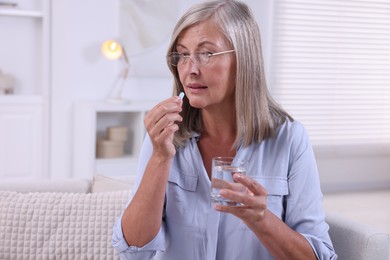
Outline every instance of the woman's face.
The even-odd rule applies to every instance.
[[[210,109],[219,106],[232,108],[234,103],[235,79],[236,66],[235,53],[232,52],[224,54],[218,55],[211,57],[206,65],[197,65],[188,59],[182,64],[177,67],[180,79],[185,91],[187,97],[192,107],[204,109]],[[177,45],[177,52],[187,55],[191,55],[191,59],[194,60],[193,52],[201,52],[216,53],[231,50],[232,48],[221,32],[213,25],[207,22],[203,22],[187,29],[181,32],[178,38]]]

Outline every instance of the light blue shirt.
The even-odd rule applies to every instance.
[[[120,217],[115,225],[112,239],[112,243],[122,259],[152,259],[173,260],[177,259],[196,260],[229,260],[274,259],[270,253],[247,226],[238,218],[230,214],[217,212],[213,208],[210,195],[211,183],[203,164],[197,143],[200,135],[194,135],[187,143],[185,147],[178,150],[172,163],[168,180],[162,226],[154,239],[141,248],[127,244],[123,236]],[[303,235],[310,243],[318,259],[337,259],[329,235],[322,203],[318,172],[313,152],[304,127],[298,122],[287,122],[279,127],[275,138],[237,149],[236,158],[241,158],[250,161],[247,174],[264,186],[268,193],[267,202],[268,209],[285,222],[289,227]],[[144,171],[152,152],[152,145],[150,139],[146,137],[140,156],[137,185],[133,189],[130,202],[137,189]]]

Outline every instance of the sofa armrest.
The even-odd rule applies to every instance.
[[[369,226],[354,221],[335,213],[328,213],[326,219],[326,220],[330,227],[329,232],[335,250],[339,257],[339,260],[347,259],[362,260],[385,260],[389,259],[390,236],[384,232],[379,231]]]

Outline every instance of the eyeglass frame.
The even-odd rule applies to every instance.
[[[208,64],[210,60],[210,58],[216,56],[229,53],[235,52],[235,50],[233,49],[231,50],[223,51],[214,53],[210,53],[206,51],[199,51],[193,52],[188,55],[178,52],[171,52],[167,57],[168,61],[172,66],[177,67],[180,65],[184,65],[188,58],[192,63],[199,66],[203,66]],[[202,64],[200,61],[200,59],[196,59],[195,62],[191,57],[192,54],[207,54],[208,59],[206,63]],[[173,54],[178,54],[179,56],[178,61],[176,65],[171,62],[171,58]],[[181,58],[184,58],[182,62],[180,63]],[[200,57],[202,56],[197,56]]]

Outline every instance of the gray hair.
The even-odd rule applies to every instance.
[[[224,34],[226,39],[231,45],[235,51],[236,58],[235,97],[237,132],[236,140],[234,146],[240,145],[247,146],[254,142],[260,142],[265,139],[274,137],[277,128],[288,119],[293,120],[272,98],[267,88],[265,78],[264,65],[261,47],[261,41],[259,28],[249,7],[244,3],[233,0],[213,0],[197,4],[190,8],[181,18],[174,29],[168,49],[168,54],[176,51],[177,40],[181,32],[190,27],[205,21],[209,21],[215,24],[218,29]],[[191,107],[188,100],[184,99],[182,114],[183,118],[183,122],[179,125],[179,130],[175,133],[174,144],[178,148],[184,145],[187,139],[193,135],[193,132],[201,132],[202,128],[202,121],[200,109]],[[184,90],[179,78],[177,67],[173,66],[168,61],[168,66],[174,77],[174,96]]]

